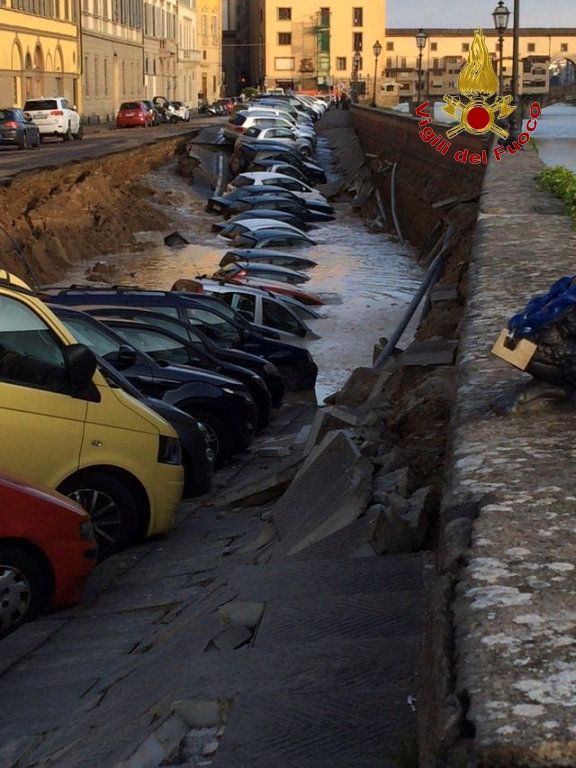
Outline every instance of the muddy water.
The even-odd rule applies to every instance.
[[[305,288],[325,299],[325,306],[320,309],[321,318],[310,322],[310,326],[321,338],[305,342],[295,339],[294,343],[306,345],[319,366],[317,393],[319,402],[341,386],[354,368],[371,364],[373,346],[379,337],[389,335],[398,322],[422,278],[422,270],[416,263],[409,248],[399,245],[386,235],[370,233],[353,213],[348,202],[336,203],[336,220],[309,232],[318,245],[300,249],[292,249],[290,253],[306,255],[319,265],[309,271],[310,279]],[[209,193],[208,187],[196,182],[193,187],[175,175],[172,166],[155,172],[149,180],[168,205],[175,226],[192,244],[179,251],[163,246],[162,238],[165,233],[138,233],[143,246],[142,253],[112,254],[106,260],[118,267],[114,282],[139,285],[148,288],[169,289],[177,278],[213,273],[230,242],[211,232],[211,224],[220,219],[204,212],[205,200]],[[81,281],[85,265],[67,276],[70,281]],[[410,330],[401,347],[405,345],[410,336]]]

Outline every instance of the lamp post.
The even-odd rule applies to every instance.
[[[518,80],[519,41],[519,12],[520,0],[514,0],[513,21],[513,43],[512,82],[512,102],[518,105],[517,109],[513,112],[511,118],[513,131],[516,133],[520,127],[522,118],[521,108],[518,104],[519,95]]]
[[[377,77],[377,73],[378,59],[382,51],[382,46],[378,40],[373,44],[373,52],[375,59],[374,83],[373,90],[373,96],[371,106],[372,108],[376,108],[376,95]]]
[[[504,89],[503,64],[503,50],[504,32],[507,30],[510,13],[509,9],[504,4],[503,0],[499,0],[498,5],[492,14],[495,28],[499,35],[499,89],[500,95],[503,95]]]
[[[361,57],[360,53],[357,49],[353,55],[352,64],[353,62],[352,79],[352,99],[353,103],[358,103],[358,79],[359,69]]]
[[[418,75],[417,98],[417,103],[420,104],[421,98],[422,76],[422,65],[423,49],[425,48],[427,41],[427,36],[424,30],[421,27],[415,37],[417,46],[419,50],[418,63]]]

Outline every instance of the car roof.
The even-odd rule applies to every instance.
[[[289,231],[300,231],[300,230],[287,222],[270,218],[266,218],[248,218],[244,220],[240,219],[229,223],[223,228],[225,229],[229,226],[235,226],[237,225],[244,226],[248,229],[277,228],[285,229]]]
[[[257,180],[279,180],[298,181],[289,176],[285,174],[278,173],[267,171],[258,171],[254,172],[245,172],[238,174],[237,178],[243,178]]]

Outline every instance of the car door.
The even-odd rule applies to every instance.
[[[271,298],[262,297],[262,326],[272,329],[279,333],[281,338],[294,343],[296,338],[306,338],[309,334],[309,330],[305,324],[288,308],[282,305],[281,302]]]
[[[2,294],[0,301],[0,468],[17,474],[53,488],[78,468],[88,402],[71,396],[62,343],[39,314],[22,298]]]

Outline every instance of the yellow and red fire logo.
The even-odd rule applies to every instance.
[[[498,94],[499,82],[490,57],[482,29],[475,32],[468,59],[459,74],[457,84],[461,96],[444,95],[442,110],[454,120],[459,121],[443,133],[431,125],[434,121],[433,113],[426,112],[431,102],[426,101],[415,108],[415,115],[421,119],[418,123],[420,139],[442,155],[453,154],[455,162],[476,165],[488,165],[489,154],[499,162],[505,154],[516,154],[530,139],[531,133],[536,129],[538,120],[541,115],[541,108],[538,102],[533,102],[530,106],[526,128],[517,135],[510,137],[510,131],[498,123],[511,115],[516,109],[510,95],[504,96]],[[490,151],[488,142],[483,142],[484,148],[479,151],[471,151],[458,141],[458,149],[451,151],[452,145],[451,140],[463,132],[476,136],[482,136],[489,133],[495,134],[500,140]]]
[[[451,139],[463,131],[476,135],[482,135],[490,131],[504,139],[508,139],[509,131],[496,124],[496,120],[508,117],[517,108],[511,104],[512,99],[510,95],[503,97],[498,95],[498,79],[493,67],[482,30],[478,29],[475,33],[467,63],[463,67],[459,74],[457,83],[460,94],[464,97],[465,101],[450,95],[443,96],[446,103],[442,110],[455,120],[460,112],[459,124],[449,129],[446,133],[447,138]]]

